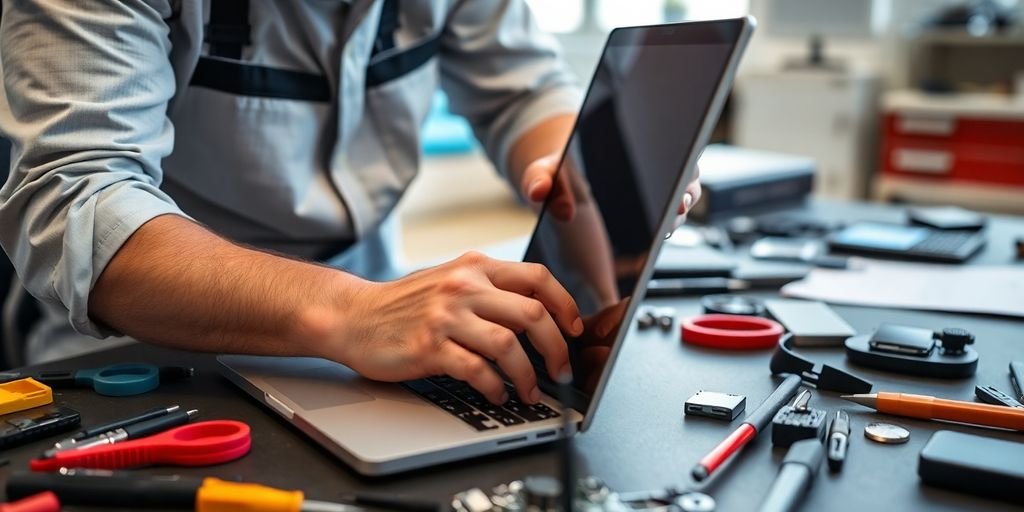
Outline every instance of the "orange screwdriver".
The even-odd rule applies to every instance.
[[[841,398],[875,409],[879,412],[900,416],[923,419],[942,420],[985,426],[1024,431],[1024,409],[970,402],[951,400],[922,395],[880,392],[875,394],[867,394],[845,395]]]

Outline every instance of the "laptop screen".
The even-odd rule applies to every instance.
[[[742,19],[726,21],[618,29],[612,33],[600,60],[557,175],[551,198],[573,196],[574,209],[556,199],[545,204],[523,260],[544,264],[575,299],[587,327],[581,337],[567,339],[573,373],[574,395],[568,405],[587,412],[621,330],[627,328],[625,315],[658,239],[665,235],[658,232],[668,212],[677,208],[675,194],[691,153],[695,151],[698,135],[743,29]],[[544,369],[542,358],[523,337],[522,341],[534,364],[541,389],[555,397],[557,388]]]

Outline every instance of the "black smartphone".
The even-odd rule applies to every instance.
[[[19,445],[72,430],[81,424],[80,412],[67,407],[49,405],[0,416],[0,449],[4,449]]]

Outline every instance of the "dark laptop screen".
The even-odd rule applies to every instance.
[[[649,258],[667,211],[676,208],[673,197],[695,143],[700,129],[743,27],[742,20],[618,29],[610,35],[560,167],[551,198],[559,198],[567,189],[576,201],[572,216],[558,200],[545,204],[524,260],[544,264],[576,300],[587,327],[582,337],[568,340],[576,394],[570,405],[586,412],[623,323],[623,316]],[[524,342],[537,370],[541,388],[551,395],[555,389],[537,352]]]

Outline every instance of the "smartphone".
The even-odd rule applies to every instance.
[[[0,416],[0,449],[4,449],[19,445],[72,430],[79,426],[81,422],[80,413],[68,407],[49,405]]]
[[[995,439],[951,431],[939,431],[934,434],[922,450],[919,457],[918,474],[924,483],[931,486],[974,494],[989,498],[997,498],[1020,504],[1020,490],[1024,484],[1024,443]]]

